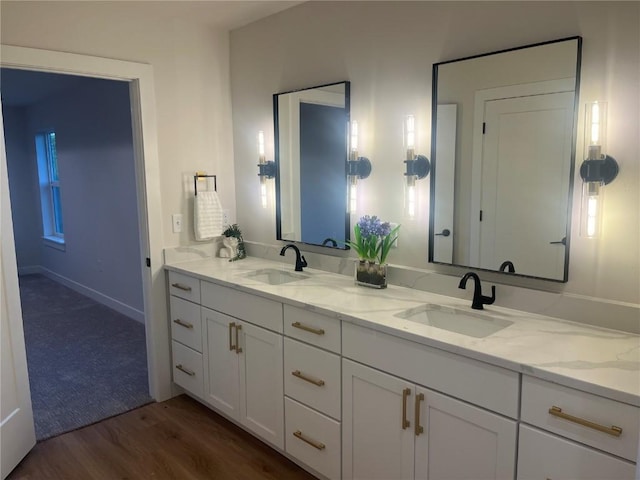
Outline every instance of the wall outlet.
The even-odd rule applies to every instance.
[[[222,213],[223,219],[223,224],[225,227],[229,225],[230,225],[229,218],[229,210],[225,209],[224,208]]]
[[[183,219],[182,218],[182,214],[172,214],[172,219],[173,233],[180,233],[182,230],[182,223]]]

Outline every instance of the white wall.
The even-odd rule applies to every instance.
[[[218,190],[224,207],[235,213],[228,63],[228,34],[194,22],[188,23],[157,15],[153,3],[146,5],[130,2],[21,2],[1,1],[0,6],[0,41],[4,44],[83,54],[151,64],[154,70],[158,134],[158,147],[161,177],[164,242],[166,246],[183,245],[194,241],[192,222],[192,185],[194,172],[201,169],[218,176]],[[171,233],[171,213],[184,213],[184,228],[181,234]]]
[[[431,265],[427,262],[429,181],[419,181],[420,208],[417,221],[409,222],[402,218],[403,178],[402,117],[414,112],[419,128],[416,151],[429,155],[431,124],[431,69],[433,63],[544,41],[579,35],[584,38],[577,150],[577,162],[583,157],[582,138],[585,102],[597,100],[609,102],[609,153],[619,161],[621,171],[617,180],[606,188],[605,231],[597,242],[578,238],[579,188],[575,188],[569,279],[567,285],[527,279],[514,280],[518,285],[615,301],[640,304],[640,219],[638,214],[640,169],[638,153],[640,60],[638,56],[640,4],[631,2],[309,2],[231,32],[231,68],[236,185],[237,219],[247,240],[275,245],[274,211],[260,207],[255,148],[255,132],[263,129],[272,149],[267,156],[273,158],[272,93],[350,79],[352,116],[360,126],[360,153],[372,159],[373,174],[360,184],[359,215],[370,213],[402,224],[398,249],[391,252],[389,262],[405,266],[456,274],[463,270]]]
[[[7,157],[7,165],[10,187],[11,204],[18,270],[22,273],[29,273],[29,267],[39,267],[41,263],[41,245],[42,227],[37,179],[37,167],[33,152],[35,148],[34,140],[28,136],[28,122],[26,108],[22,107],[11,107],[3,106],[3,116]]]

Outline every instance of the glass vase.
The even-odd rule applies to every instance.
[[[387,287],[387,264],[381,264],[368,260],[358,260],[355,264],[355,283],[358,285],[374,288],[382,289]]]

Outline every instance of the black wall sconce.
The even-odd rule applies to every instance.
[[[272,179],[276,177],[277,170],[275,162],[266,160],[264,140],[264,131],[258,131],[258,153],[259,161],[258,165],[259,171],[258,175],[260,179],[261,191],[261,203],[263,208],[267,208],[267,179]]]
[[[601,153],[606,139],[606,116],[607,104],[602,102],[587,103],[585,127],[585,150],[589,153],[580,168],[580,175],[583,181],[582,200],[582,214],[580,234],[588,238],[596,238],[601,230],[603,193],[601,187],[610,183],[615,179],[619,171],[619,166],[615,159],[608,155]]]
[[[358,155],[358,125],[357,121],[351,121],[350,151],[349,158],[347,162],[347,175],[349,182],[349,203],[348,207],[349,213],[354,214],[357,210],[357,188],[358,180],[368,178],[372,169],[371,163],[369,159]]]
[[[416,212],[416,199],[415,184],[416,180],[425,178],[430,173],[431,167],[429,159],[425,156],[415,154],[415,117],[412,115],[406,115],[404,123],[404,144],[406,152],[406,158],[404,161],[406,168],[404,175],[406,180],[405,197],[405,212],[408,217],[413,218]]]

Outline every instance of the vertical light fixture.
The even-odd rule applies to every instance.
[[[257,137],[257,141],[259,164],[258,162],[260,182],[260,195],[262,208],[267,208],[267,179],[274,178],[275,176],[275,162],[266,160],[265,149],[264,132],[259,130]]]
[[[415,117],[412,115],[407,115],[404,120],[403,129],[403,139],[406,156],[404,162],[406,164],[405,181],[405,214],[410,218],[415,217],[416,211],[416,180],[425,178],[428,174],[431,168],[429,160],[424,156],[415,154],[416,133],[415,122]]]
[[[611,157],[602,153],[606,143],[607,104],[602,102],[594,102],[586,105],[585,118],[585,149],[587,157],[580,167],[580,175],[583,180],[580,234],[587,238],[594,238],[598,236],[601,228],[602,218],[603,191],[601,187],[611,182],[617,176],[619,169],[617,162]]]
[[[349,213],[354,214],[357,210],[357,188],[358,180],[366,178],[371,174],[371,164],[368,158],[358,156],[358,125],[357,121],[352,121],[350,127],[350,138],[349,159],[347,163],[347,172],[349,189],[348,208]]]

